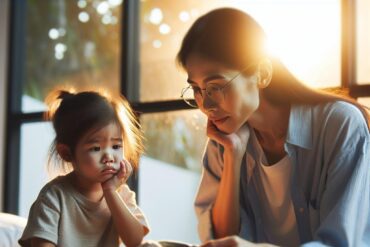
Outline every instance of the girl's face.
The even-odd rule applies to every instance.
[[[117,173],[120,167],[120,161],[122,161],[124,156],[122,134],[121,130],[118,124],[112,123],[100,129],[87,132],[79,141],[76,146],[73,164],[74,170],[76,174],[83,178],[93,182],[103,182],[110,178]]]
[[[188,83],[196,90],[205,89],[207,84],[212,84],[221,87],[226,84],[233,78],[232,82],[223,91],[223,100],[217,101],[213,100],[202,90],[202,95],[201,99],[196,101],[200,110],[207,116],[209,120],[213,122],[220,131],[227,133],[234,133],[246,122],[259,106],[259,98],[258,77],[257,75],[245,76],[238,71],[229,69],[221,64],[201,57],[200,55],[192,54],[188,57],[185,68],[188,74]]]

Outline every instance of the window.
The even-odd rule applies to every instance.
[[[42,102],[47,92],[57,85],[69,84],[78,88],[88,85],[103,86],[113,90],[118,90],[127,97],[138,114],[145,136],[146,153],[141,159],[138,180],[133,180],[130,186],[138,192],[139,203],[148,218],[153,229],[148,239],[173,239],[195,243],[199,241],[196,231],[196,221],[192,205],[199,181],[202,155],[206,141],[205,128],[207,119],[197,110],[191,110],[179,97],[182,88],[186,86],[186,75],[176,66],[175,58],[183,36],[196,18],[212,9],[223,6],[239,8],[251,14],[264,28],[269,39],[269,49],[285,63],[297,77],[310,86],[319,88],[344,86],[349,88],[350,94],[361,102],[369,106],[370,89],[368,33],[368,0],[358,0],[355,9],[352,0],[252,0],[248,1],[230,0],[190,0],[186,1],[158,0],[124,1],[120,0],[30,1],[11,1],[11,43],[9,71],[9,102],[7,112],[7,131],[5,193],[4,208],[6,212],[18,213],[26,217],[30,205],[43,185],[50,179],[45,171],[46,155],[53,133],[50,123],[43,122],[42,116],[45,106]],[[34,186],[30,187],[30,177]]]

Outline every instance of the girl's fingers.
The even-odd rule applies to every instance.
[[[130,163],[126,160],[125,159],[121,161],[122,167],[122,171],[120,175],[122,174],[122,176],[117,176],[121,179],[125,179],[126,181],[131,174],[132,172],[132,167]]]
[[[123,161],[122,162],[121,160],[119,169],[116,175],[118,179],[122,179],[125,175],[125,167]]]

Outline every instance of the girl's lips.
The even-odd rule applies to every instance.
[[[111,168],[106,168],[102,170],[101,173],[106,174],[114,174],[118,172],[114,169],[112,168]]]

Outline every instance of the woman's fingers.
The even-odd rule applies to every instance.
[[[200,246],[203,247],[250,247],[257,246],[257,245],[253,243],[240,238],[241,237],[235,236],[228,236],[230,237],[220,238],[222,239],[213,240],[209,241],[202,245]]]
[[[208,120],[207,125],[207,136],[211,139],[222,145],[226,146],[229,144],[226,135],[218,130],[214,123],[212,121]]]
[[[237,241],[233,238],[235,237],[226,237],[221,239],[213,240],[209,241],[203,245],[201,246],[204,247],[237,247],[235,246],[242,247],[240,246],[239,246]]]

